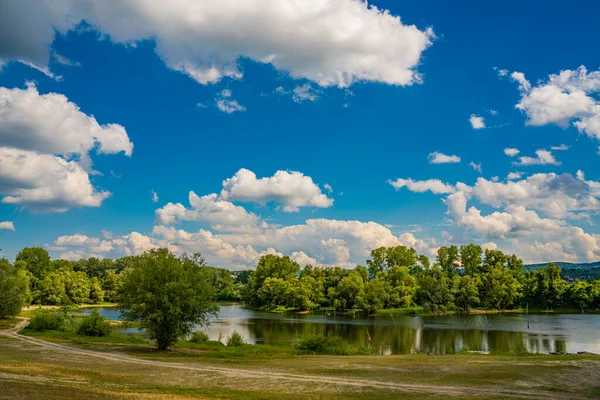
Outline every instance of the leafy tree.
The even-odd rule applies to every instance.
[[[62,271],[55,271],[46,275],[44,279],[40,282],[39,287],[34,296],[34,302],[44,305],[67,305],[71,302],[67,295],[65,285],[66,277],[66,273]]]
[[[455,305],[464,313],[468,313],[471,307],[478,304],[480,302],[478,288],[478,278],[468,275],[462,276],[455,276],[453,283],[453,293]]]
[[[499,262],[481,277],[482,285],[480,290],[480,294],[485,300],[485,305],[501,310],[507,309],[517,304],[521,296],[521,291],[522,287],[517,276],[509,269],[505,267]]]
[[[411,268],[416,266],[419,259],[417,252],[412,248],[408,248],[404,246],[396,246],[394,247],[381,247],[371,251],[371,258],[367,262],[368,270],[371,277],[375,277],[377,273],[389,270],[393,266],[405,266]]]
[[[300,268],[299,264],[291,260],[288,256],[283,257],[276,255],[268,254],[261,257],[257,266],[256,270],[251,273],[248,283],[245,297],[252,305],[260,305],[260,300],[258,295],[261,291],[264,283],[267,278],[279,278],[285,280],[290,280],[297,277]]]
[[[336,296],[339,301],[338,305],[340,309],[351,309],[361,306],[365,295],[365,281],[363,276],[358,270],[354,270],[341,280],[335,293]]]
[[[99,314],[98,310],[93,310],[91,314],[82,320],[77,331],[78,335],[97,337],[109,336],[112,330],[112,328],[108,320],[104,317]]]
[[[40,280],[44,278],[46,274],[51,271],[51,262],[50,257],[47,251],[40,247],[32,247],[30,248],[25,248],[17,253],[15,261],[21,261],[25,262],[27,270],[31,273],[36,280]]]
[[[96,277],[94,277],[90,279],[89,285],[90,289],[88,298],[89,298],[90,303],[99,303],[103,301],[104,301],[104,292],[101,285],[100,280]]]
[[[410,273],[409,268],[405,266],[392,266],[389,271],[380,276],[386,281],[386,290],[389,294],[386,305],[389,307],[408,307],[413,303],[413,299],[416,292],[417,281]]]
[[[119,274],[113,269],[108,270],[102,280],[102,289],[104,293],[104,299],[110,302],[114,302],[118,301],[118,295],[122,282],[124,274]]]
[[[589,282],[578,280],[569,285],[566,291],[569,302],[573,305],[583,310],[590,307],[592,303],[593,299],[592,292],[592,286]]]
[[[64,284],[66,294],[68,297],[70,302],[74,304],[80,304],[85,303],[89,301],[90,289],[90,282],[86,274],[82,271],[78,272],[71,271],[69,272],[65,272],[65,277]]]
[[[538,281],[537,289],[538,293],[538,301],[541,306],[548,308],[560,305],[562,297],[566,288],[566,282],[560,277],[560,267],[559,267],[551,263],[548,266],[537,271]]]
[[[470,275],[474,275],[479,273],[482,260],[483,251],[481,247],[477,245],[473,244],[468,244],[460,247],[460,257],[461,263],[464,269],[465,274]]]
[[[459,265],[459,251],[457,246],[453,245],[449,247],[442,246],[438,249],[437,260],[438,264],[448,277],[452,279],[455,274],[457,269]]]
[[[389,295],[386,289],[384,280],[379,278],[375,278],[364,285],[364,295],[362,298],[362,307],[364,311],[368,314],[374,314],[380,309],[384,308],[385,303],[388,301]]]
[[[205,270],[191,259],[187,258],[178,259],[167,248],[148,251],[134,260],[124,280],[120,296],[120,309],[125,320],[139,322],[141,326],[147,330],[151,339],[156,340],[157,346],[160,350],[168,349],[181,337],[188,335],[199,324],[205,324],[211,314],[216,315],[218,308],[213,302],[216,293],[214,288],[208,283]]]
[[[3,258],[0,261],[0,318],[5,318],[9,316],[15,316],[19,314],[23,306],[25,306],[30,296],[29,289],[29,281],[25,270],[16,268],[7,260]]]
[[[418,278],[418,284],[417,295],[418,303],[423,306],[425,310],[432,311],[439,314],[445,312],[454,306],[453,301],[453,297],[450,286],[451,284],[446,274],[437,267],[434,266],[431,270],[427,271]]]

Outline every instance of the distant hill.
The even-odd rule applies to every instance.
[[[596,268],[600,268],[600,261],[590,263],[580,263],[558,262],[551,262],[555,265],[558,266],[562,269],[579,269]],[[536,270],[548,266],[549,263],[541,263],[539,264],[531,264],[525,265],[525,270]]]

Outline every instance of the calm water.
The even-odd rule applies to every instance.
[[[524,351],[540,353],[585,351],[600,353],[600,314],[524,315],[520,314],[429,317],[388,316],[360,317],[335,316],[331,314],[285,315],[252,311],[235,304],[220,304],[221,309],[218,318],[213,318],[205,329],[211,340],[217,340],[221,334],[224,339],[235,330],[244,336],[248,343],[283,344],[293,344],[298,338],[316,334],[337,334],[356,346],[371,344],[382,354],[401,354],[418,352],[441,354],[461,351],[461,350],[502,352],[509,351]],[[110,308],[98,308],[100,313],[110,319],[120,319],[118,310]],[[136,329],[129,328],[128,333],[136,333]],[[86,309],[81,312],[90,313],[92,309]]]

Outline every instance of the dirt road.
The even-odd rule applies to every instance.
[[[60,352],[62,354],[69,353],[98,358],[118,363],[125,363],[201,372],[215,372],[231,377],[258,379],[273,379],[310,383],[359,387],[369,387],[407,393],[426,393],[458,396],[462,397],[472,395],[516,397],[521,398],[536,398],[540,399],[553,398],[565,398],[574,399],[572,395],[561,395],[555,392],[543,392],[532,390],[515,390],[498,387],[485,388],[412,384],[359,379],[348,379],[335,377],[303,375],[231,368],[204,366],[196,366],[174,362],[167,362],[152,360],[148,360],[123,354],[108,353],[99,351],[88,350],[54,343],[18,334],[18,332],[27,326],[29,320],[23,319],[12,328],[0,331],[1,335],[42,347],[47,350]]]

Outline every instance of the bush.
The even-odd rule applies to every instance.
[[[90,316],[85,317],[81,323],[77,332],[79,335],[101,337],[110,335],[112,329],[108,321],[105,317],[101,316],[97,310],[93,310]]]
[[[193,333],[190,336],[189,341],[193,343],[203,343],[208,342],[209,338],[207,334],[205,332],[196,330],[198,331],[191,332]]]
[[[245,344],[247,344],[246,343],[242,335],[241,335],[236,331],[234,331],[230,336],[227,341],[227,346],[241,346]]]
[[[51,312],[41,312],[36,314],[30,321],[28,328],[35,331],[42,331],[53,330],[67,332],[73,332],[77,330],[78,322],[74,320],[72,316],[65,312],[60,312],[55,311]]]
[[[339,336],[335,335],[331,335],[326,337],[322,336],[313,336],[299,340],[296,344],[296,349],[299,350],[317,354],[323,354],[344,355],[351,354],[353,350],[349,343]]]

